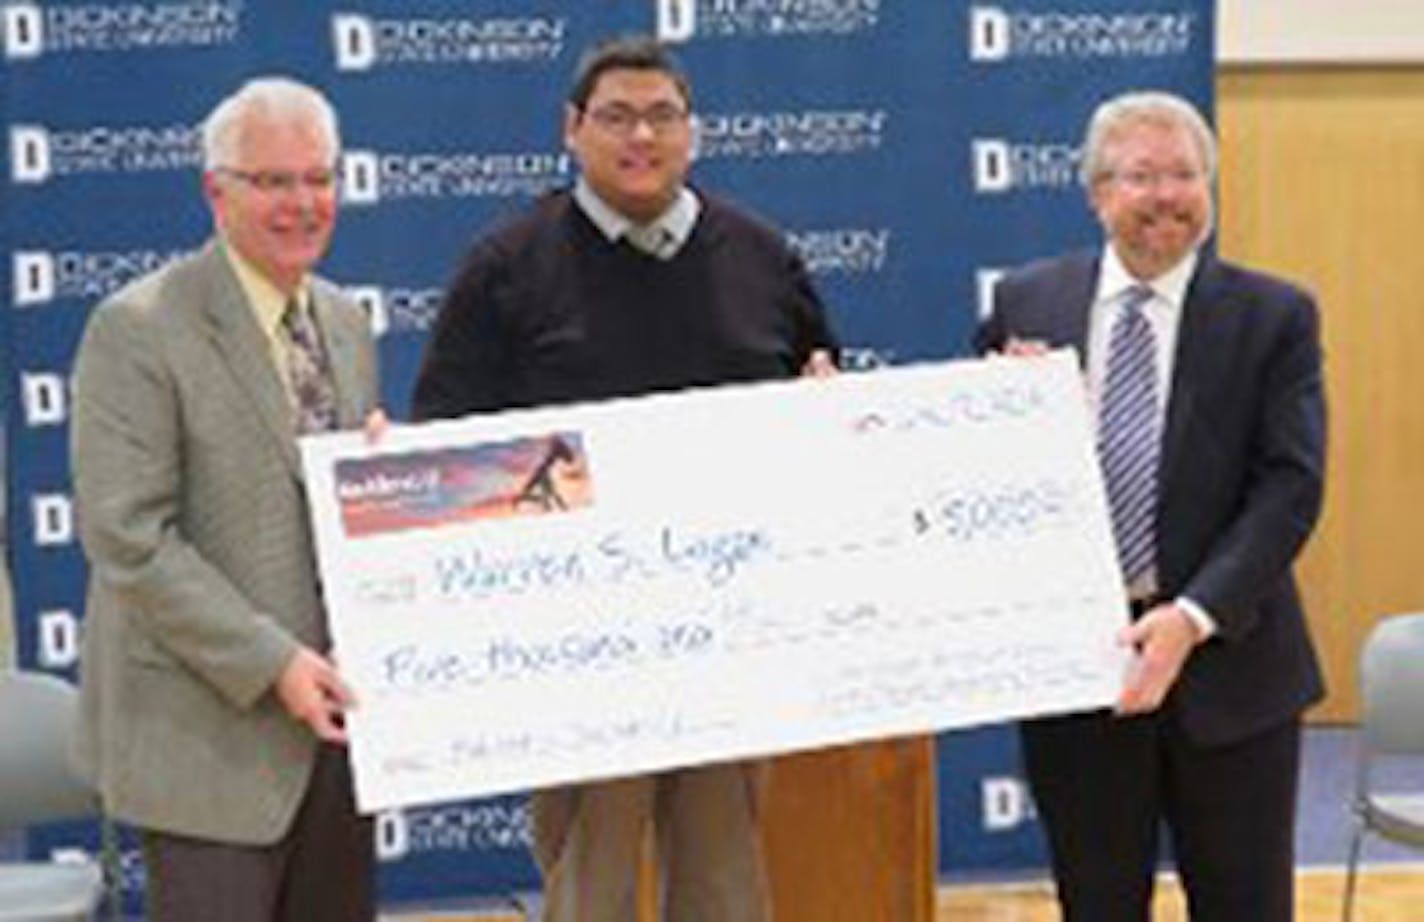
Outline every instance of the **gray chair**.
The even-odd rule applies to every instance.
[[[1369,833],[1424,850],[1424,762],[1424,612],[1389,617],[1376,624],[1365,641],[1359,665],[1363,712],[1359,735],[1357,782],[1352,805],[1356,820],[1347,866],[1343,914],[1346,922],[1352,918],[1358,865],[1365,834]],[[1413,781],[1380,783],[1388,769],[1395,769],[1399,777]],[[1412,765],[1412,772],[1398,771]]]
[[[0,789],[0,830],[51,821],[99,816],[100,808],[95,794],[68,766],[67,749],[77,714],[77,693],[71,685],[53,676],[33,672],[0,670]],[[75,863],[47,862],[0,863],[0,922],[63,922],[93,918],[106,891],[101,865],[87,861]]]

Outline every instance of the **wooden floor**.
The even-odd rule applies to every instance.
[[[947,886],[939,889],[937,922],[1057,922],[1058,918],[1049,882],[988,887]],[[1420,922],[1424,917],[1424,866],[1384,866],[1363,871],[1358,885],[1355,922]],[[1337,870],[1305,870],[1298,875],[1297,896],[1297,922],[1338,922],[1341,913],[1343,873]],[[1154,922],[1186,922],[1187,918],[1175,879],[1165,875],[1160,882],[1154,912]],[[382,918],[397,922],[525,922],[518,915],[493,913],[476,915],[442,914],[437,915],[407,914]],[[808,920],[784,920],[784,922],[812,922]],[[814,922],[839,922],[832,919]]]
[[[1058,914],[1053,900],[1051,884],[1046,883],[997,888],[944,887],[939,892],[937,922],[1058,922]],[[1370,869],[1358,879],[1355,922],[1418,922],[1424,918],[1424,866]],[[1341,917],[1344,874],[1338,870],[1309,870],[1297,874],[1297,922],[1337,922]],[[1182,895],[1174,877],[1164,876],[1158,886],[1153,915],[1154,922],[1187,922]]]

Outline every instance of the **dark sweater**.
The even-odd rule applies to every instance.
[[[610,243],[583,213],[566,191],[542,199],[530,212],[478,242],[450,288],[426,350],[413,399],[415,419],[453,417],[481,411],[610,398],[724,383],[795,376],[814,348],[835,349],[824,312],[801,263],[775,231],[719,199],[699,193],[704,207],[689,238],[674,257],[665,261],[641,253],[624,242]]]

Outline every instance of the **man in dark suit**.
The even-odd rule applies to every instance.
[[[316,90],[281,78],[253,80],[218,106],[204,125],[204,185],[217,235],[206,247],[131,284],[94,309],[76,361],[72,464],[90,576],[82,670],[83,720],[76,752],[111,815],[140,828],[149,883],[147,917],[158,922],[354,922],[373,918],[372,825],[355,814],[340,714],[350,697],[332,663],[297,448],[298,435],[360,426],[375,405],[373,341],[362,309],[310,273],[327,248],[336,217],[336,115]]]
[[[776,231],[723,200],[685,184],[691,157],[690,87],[671,55],[652,39],[636,37],[607,42],[584,56],[564,113],[565,140],[581,164],[578,185],[540,200],[529,212],[478,241],[448,293],[425,354],[413,401],[416,418],[451,417],[511,408],[628,396],[700,386],[830,372],[833,342],[821,305],[803,267]],[[740,761],[536,792],[533,800],[535,853],[545,879],[545,922],[626,922],[634,918],[638,857],[650,825],[659,837],[663,917],[671,922],[764,922],[770,912],[757,823],[759,764]]]
[[[1060,902],[1068,920],[1125,922],[1148,918],[1161,822],[1165,822],[1195,922],[1278,922],[1292,918],[1293,836],[1302,711],[1322,695],[1322,683],[1290,567],[1320,513],[1326,423],[1317,312],[1311,296],[1283,281],[1221,261],[1201,248],[1211,232],[1215,140],[1190,103],[1161,93],[1133,93],[1105,102],[1092,117],[1084,150],[1083,178],[1107,239],[1102,249],[1040,262],[1005,276],[997,286],[992,314],[978,332],[978,348],[1023,354],[1049,346],[1073,346],[1084,356],[1089,395],[1098,417],[1098,443],[1133,618],[1120,639],[1134,654],[1115,713],[1100,712],[1029,721],[1021,728],[1027,772],[1048,836]]]

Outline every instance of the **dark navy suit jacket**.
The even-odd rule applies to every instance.
[[[1156,560],[1160,594],[1168,599],[1184,595],[1204,606],[1218,624],[1219,633],[1192,653],[1168,701],[1192,739],[1208,746],[1241,740],[1299,713],[1322,695],[1323,686],[1290,566],[1318,518],[1323,488],[1325,417],[1317,311],[1311,296],[1281,280],[1217,260],[1203,252],[1186,295],[1175,354],[1161,457]],[[997,348],[1010,336],[1085,350],[1090,308],[1097,288],[1099,253],[1084,252],[1036,263],[1005,276],[997,285],[993,313],[975,335],[979,351]]]

